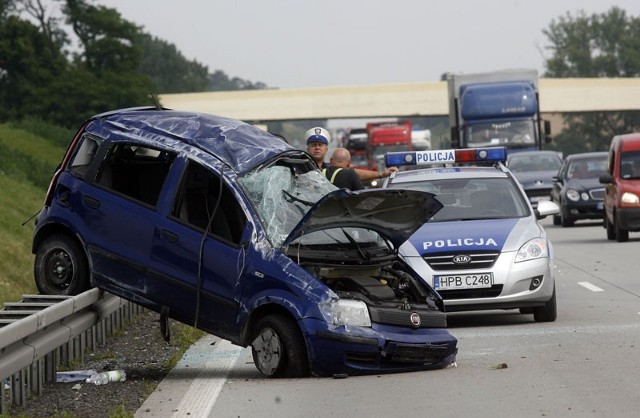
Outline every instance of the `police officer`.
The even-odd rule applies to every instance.
[[[344,148],[336,148],[331,155],[329,167],[322,168],[322,170],[326,177],[335,185],[340,188],[345,188],[351,190],[362,190],[364,187],[360,178],[357,174],[354,169],[350,167],[351,161],[350,152]]]
[[[305,138],[307,145],[307,151],[312,157],[320,169],[331,167],[330,164],[325,163],[324,159],[328,151],[328,146],[331,140],[331,136],[327,130],[321,127],[315,127],[308,130],[305,134]],[[353,169],[362,181],[368,181],[390,176],[393,171],[398,171],[398,167],[391,167],[378,172],[372,170],[358,169]]]

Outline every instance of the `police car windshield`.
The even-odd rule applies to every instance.
[[[495,177],[491,178],[456,178],[409,182],[392,182],[386,187],[393,188],[399,188],[424,191],[434,193],[444,207],[432,217],[430,221],[437,222],[460,220],[495,219],[520,217],[529,216],[529,207],[512,179],[507,177]]]

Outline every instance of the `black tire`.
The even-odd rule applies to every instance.
[[[534,307],[533,312],[535,322],[554,322],[557,318],[557,312],[556,293],[554,289],[551,299],[542,306],[538,307]]]
[[[607,216],[605,212],[604,217],[604,226],[606,230],[607,239],[610,240],[615,240],[616,238],[616,234],[613,226],[609,221]]]
[[[574,225],[575,221],[571,216],[567,207],[562,207],[561,210],[561,223],[562,227],[570,227]]]
[[[617,220],[617,216],[614,216],[614,220],[615,224],[613,226],[615,233],[615,237],[617,242],[627,242],[629,238],[629,231],[620,228],[620,224],[618,218]]]
[[[553,225],[561,225],[561,219],[559,215],[553,215]]]
[[[263,318],[257,323],[251,345],[254,363],[258,370],[267,377],[282,378],[304,377],[310,375],[306,346],[302,334],[295,321],[284,315],[274,314]]]
[[[65,235],[52,235],[44,240],[37,248],[34,266],[34,272],[37,288],[41,294],[52,295],[76,295],[83,292],[89,288],[89,274],[88,263],[84,252],[80,245],[73,239]]]

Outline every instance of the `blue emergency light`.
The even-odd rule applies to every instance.
[[[387,167],[408,165],[429,165],[442,164],[465,163],[488,162],[505,162],[507,155],[507,151],[506,147],[492,147],[488,148],[472,148],[460,149],[438,150],[395,152],[390,152],[385,154],[385,164]]]

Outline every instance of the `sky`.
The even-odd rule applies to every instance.
[[[443,73],[473,73],[512,68],[533,68],[544,73],[544,60],[551,56],[550,44],[543,32],[554,20],[583,11],[589,16],[595,13],[606,13],[613,5],[625,10],[628,16],[640,17],[640,0],[444,0],[206,0],[93,0],[95,4],[117,9],[125,19],[142,26],[145,31],[174,45],[187,58],[207,66],[210,73],[220,69],[228,75],[280,89],[438,81]]]

